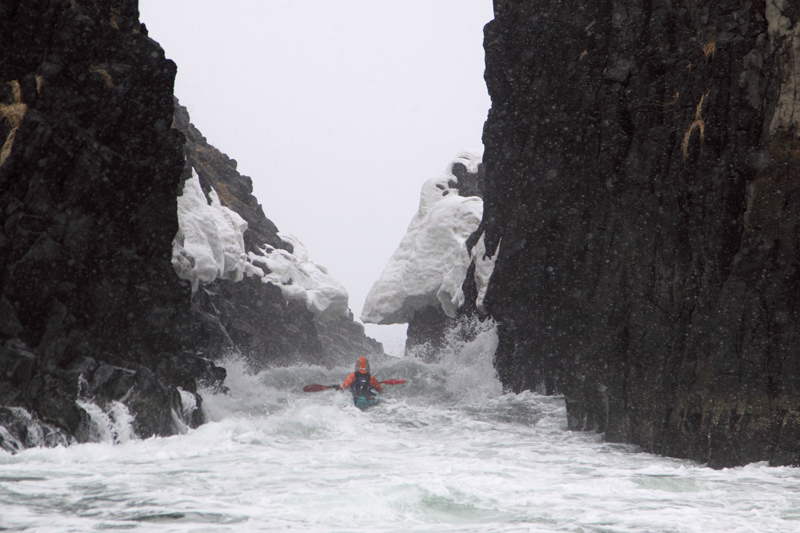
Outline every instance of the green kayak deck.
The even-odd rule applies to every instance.
[[[371,398],[368,398],[360,396],[354,398],[354,405],[360,409],[365,409],[377,405],[380,401],[380,397],[377,395]]]

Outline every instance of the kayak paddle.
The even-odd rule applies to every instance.
[[[333,388],[338,390],[340,386],[338,384],[332,385],[327,386],[318,384],[311,384],[303,387],[303,392],[317,392],[328,389]],[[396,385],[403,384],[407,381],[404,379],[391,379],[383,381],[379,383],[390,385]]]
[[[317,392],[331,388],[339,389],[339,384],[327,386],[318,384],[313,384],[302,387],[304,392]]]

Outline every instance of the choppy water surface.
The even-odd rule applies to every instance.
[[[352,406],[346,394],[328,391],[306,395],[300,388],[308,383],[336,384],[350,369],[329,370],[313,367],[282,368],[248,376],[236,364],[229,366],[230,395],[207,397],[207,407],[214,421],[179,437],[132,440],[119,445],[102,443],[52,449],[31,449],[14,456],[0,451],[0,528],[41,532],[107,530],[164,531],[454,531],[677,532],[800,532],[800,471],[759,465],[717,471],[689,462],[650,456],[629,447],[603,443],[597,435],[567,432],[563,400],[531,394],[503,395],[489,365],[495,338],[490,330],[455,357],[433,366],[412,359],[373,363],[373,371],[380,379],[407,378],[407,385],[386,387],[383,403],[363,413]]]

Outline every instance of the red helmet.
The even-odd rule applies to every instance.
[[[362,356],[359,361],[358,360],[355,367],[355,371],[365,374],[370,372],[369,364],[366,358]]]

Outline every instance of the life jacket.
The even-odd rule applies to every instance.
[[[374,396],[371,387],[371,375],[368,373],[364,374],[359,372],[355,372],[354,381],[350,389],[354,397],[372,398]]]

